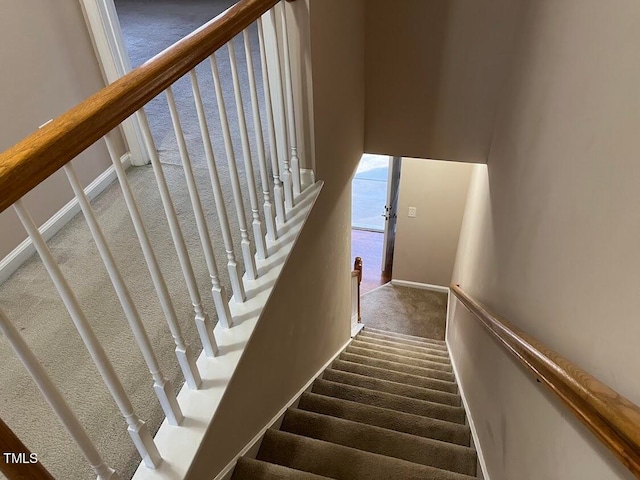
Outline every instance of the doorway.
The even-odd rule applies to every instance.
[[[362,285],[362,293],[367,292],[390,281],[393,263],[397,209],[401,158],[382,155],[363,154],[352,182],[352,256],[362,257],[364,266]]]

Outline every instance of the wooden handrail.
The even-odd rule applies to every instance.
[[[362,257],[356,257],[354,261],[354,269],[352,272],[352,277],[357,276],[358,280],[357,291],[358,313],[358,323],[361,323],[361,305],[360,301],[361,293],[361,287],[363,266]]]
[[[16,201],[129,117],[246,28],[264,13],[277,4],[279,0],[241,0],[224,14],[217,17],[150,60],[58,117],[51,122],[0,154],[0,213]]]
[[[7,425],[0,418],[0,472],[10,480],[55,480],[54,478],[39,461],[35,463],[18,463],[6,462],[4,453],[22,454],[23,461],[28,462],[31,458],[31,452]]]
[[[636,477],[640,479],[640,408],[614,390],[510,323],[490,312],[486,306],[472,298],[457,285],[451,284],[451,290],[460,301],[477,317],[488,332],[567,405],[574,415],[588,427],[605,446],[611,450],[618,458]]]

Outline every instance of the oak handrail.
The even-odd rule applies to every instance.
[[[490,312],[488,308],[464,292],[458,285],[452,284],[450,289],[455,295],[480,321],[485,328],[513,355],[568,406],[572,413],[589,428],[601,442],[615,454],[618,458],[636,477],[640,479],[640,407],[554,351],[500,317]]]
[[[0,420],[0,472],[10,480],[55,480],[54,478],[38,460],[36,463],[13,463],[5,461],[4,453],[23,454],[23,462],[31,462],[31,452],[1,418]]]
[[[242,0],[228,10],[118,80],[104,88],[0,154],[0,212],[4,211],[24,195],[121,123],[180,78],[228,42],[276,4],[279,0]]]

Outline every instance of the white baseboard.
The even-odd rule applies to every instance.
[[[29,237],[22,242],[3,259],[0,262],[0,284],[5,281],[26,261],[34,254],[36,250]],[[76,214],[80,212],[80,205],[75,197],[57,212],[38,229],[46,242],[49,240],[65,226]],[[85,188],[85,192],[90,199],[93,199],[105,190],[117,177],[114,167],[112,165],[107,169]],[[125,169],[131,165],[130,154],[126,153],[121,159]]]
[[[303,388],[296,393],[292,398],[271,420],[265,427],[261,429],[258,433],[232,460],[213,480],[230,480],[237,462],[240,457],[246,456],[253,459],[257,454],[263,437],[268,429],[274,426],[279,426],[287,410],[293,406],[295,407],[302,394],[310,390],[314,382],[333,362],[348,346],[352,341],[351,337],[332,357],[329,361],[322,366],[312,377]]]
[[[445,293],[449,293],[449,287],[442,286],[416,282],[410,281],[393,279],[390,284],[397,286],[401,286],[413,288],[424,289],[439,292]]]
[[[465,411],[468,422],[471,432],[473,445],[476,450],[481,471],[476,475],[478,479],[490,480],[490,477],[488,476],[485,458],[483,454],[482,447],[478,440],[478,436],[475,424],[472,415],[471,417],[469,406],[458,374],[458,370],[447,338],[446,343],[450,358],[454,374]]]
[[[362,323],[357,323],[351,330],[351,336],[352,338],[356,336],[364,327],[364,324]]]

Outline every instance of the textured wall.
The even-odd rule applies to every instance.
[[[497,312],[640,405],[638,341],[640,334],[638,286],[640,282],[640,256],[637,251],[640,235],[639,192],[640,164],[637,157],[640,146],[640,63],[638,59],[640,4],[634,1],[599,2],[594,0],[532,1],[518,36],[516,62],[506,87],[487,167],[476,165],[463,224],[454,280]],[[461,305],[457,306],[449,328],[449,341],[476,424],[492,480],[575,479],[632,479],[632,475],[553,397],[482,331]]]
[[[497,101],[512,58],[513,40],[519,25],[524,0],[485,0],[481,2],[462,0],[397,0],[391,3],[386,0],[368,0],[366,7],[366,123],[365,148],[366,152],[402,156],[485,163],[489,152]]]
[[[42,0],[28,0],[20,2],[1,2],[0,7],[0,61],[2,72],[0,79],[0,146],[1,152],[34,131],[42,124],[64,112],[105,86],[79,2],[66,0],[58,2]],[[73,196],[64,173],[58,172],[25,197],[25,202],[39,226],[66,204]],[[87,185],[109,166],[110,162],[104,144],[88,149],[74,164],[83,183]],[[0,260],[27,237],[12,209],[0,214]]]
[[[394,254],[393,279],[410,281],[435,285],[448,286],[451,281],[459,236],[471,173],[474,166],[470,164],[420,159],[403,158],[402,163],[398,207],[398,216]],[[410,206],[417,208],[417,216],[413,218],[408,217],[408,210]]]

